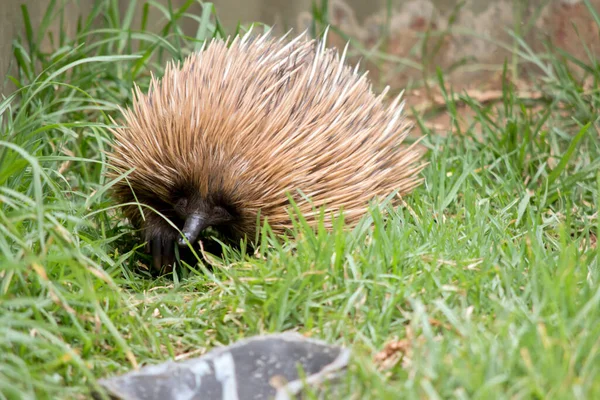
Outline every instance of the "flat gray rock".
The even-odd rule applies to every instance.
[[[100,380],[99,383],[114,400],[247,400],[270,399],[283,400],[290,399],[301,392],[305,384],[316,385],[339,375],[347,366],[350,355],[350,350],[313,339],[308,339],[298,333],[284,333],[255,337],[239,341],[229,346],[215,349],[201,357],[178,362],[169,362],[145,367],[121,376]]]

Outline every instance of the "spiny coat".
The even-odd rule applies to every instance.
[[[344,63],[346,49],[342,55],[303,34],[291,40],[273,38],[267,34],[253,37],[249,34],[229,41],[213,39],[200,52],[190,55],[182,64],[169,63],[161,80],[153,78],[147,94],[136,88],[132,107],[123,111],[124,125],[113,130],[115,140],[110,159],[113,168],[110,177],[116,177],[129,171],[129,175],[115,185],[115,197],[122,203],[140,202],[162,213],[171,223],[146,208],[135,205],[124,205],[125,215],[137,226],[142,228],[153,255],[155,268],[173,264],[174,243],[187,244],[177,227],[190,242],[198,241],[199,232],[210,226],[234,242],[243,237],[254,238],[258,219],[261,223],[266,219],[275,233],[283,234],[290,226],[288,192],[310,223],[315,223],[321,206],[327,206],[326,224],[343,208],[346,222],[352,227],[365,213],[370,198],[386,196],[395,191],[405,195],[420,183],[420,154],[412,147],[400,146],[410,129],[402,115],[403,104],[398,97],[387,106],[383,102],[386,91],[376,97],[366,76]]]

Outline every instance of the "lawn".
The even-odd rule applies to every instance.
[[[24,36],[15,40],[13,83],[18,89],[0,103],[0,399],[85,398],[96,379],[128,371],[134,367],[201,355],[210,349],[256,334],[292,330],[353,348],[353,359],[337,396],[344,398],[600,399],[600,248],[596,246],[600,222],[600,122],[600,67],[594,57],[579,60],[557,49],[534,55],[523,44],[516,50],[524,61],[545,66],[535,88],[542,95],[536,100],[519,98],[517,89],[506,79],[499,102],[482,104],[470,95],[441,90],[446,102],[443,110],[454,122],[467,110],[475,117],[466,127],[456,123],[443,135],[429,133],[423,142],[427,150],[423,184],[397,209],[374,206],[357,229],[310,230],[299,217],[292,239],[278,240],[266,230],[255,253],[226,249],[223,257],[207,255],[206,265],[183,269],[171,276],[153,278],[146,272],[143,245],[110,198],[110,184],[105,177],[110,118],[119,116],[118,106],[130,104],[133,83],[147,88],[151,71],[160,75],[167,60],[180,59],[201,46],[204,39],[225,34],[206,5],[196,37],[185,37],[179,26],[186,9],[164,9],[166,20],[160,36],[131,23],[131,13],[119,14],[115,1],[99,1],[88,18],[81,19],[76,36],[58,35],[51,52],[43,52],[40,44],[49,26],[61,13],[52,5],[38,30],[27,24]],[[417,114],[417,127],[428,133],[427,123]],[[444,88],[442,72],[429,83]]]

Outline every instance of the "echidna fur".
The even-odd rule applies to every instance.
[[[147,95],[136,86],[132,106],[123,111],[124,125],[113,129],[115,140],[109,157],[112,168],[109,176],[114,178],[129,173],[114,186],[115,198],[122,203],[125,216],[136,226],[142,229],[156,270],[173,265],[175,242],[183,248],[197,241],[202,231],[209,227],[234,243],[245,237],[254,239],[258,222],[268,221],[274,233],[283,234],[290,226],[288,193],[308,222],[315,223],[321,206],[326,207],[325,224],[330,227],[333,217],[342,210],[348,227],[354,225],[366,212],[369,200],[384,197],[395,191],[401,195],[409,192],[420,183],[421,155],[413,146],[400,146],[410,129],[402,114],[401,95],[387,105],[382,102],[389,88],[375,96],[365,75],[345,64],[346,48],[341,56],[321,42],[309,39],[304,33],[291,40],[272,38],[270,34],[237,36],[230,42],[214,39],[180,64],[169,63],[161,80],[153,77]]]

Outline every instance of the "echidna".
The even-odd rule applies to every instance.
[[[159,212],[171,222],[139,205],[124,205],[125,216],[135,225],[141,228],[151,252],[155,269],[174,265],[174,245],[188,246],[180,230],[191,244],[198,241],[201,232],[210,227],[223,237],[238,243],[242,237],[255,238],[257,222],[266,220],[275,233],[283,235],[290,226],[288,194],[292,198],[308,222],[314,224],[323,205],[326,210],[325,222],[329,227],[333,217],[342,210],[347,224],[352,227],[366,212],[369,200],[394,193],[407,194],[420,182],[420,154],[412,147],[401,146],[410,128],[403,117],[400,95],[387,106],[382,102],[388,89],[378,96],[374,95],[365,74],[344,64],[346,49],[341,55],[303,33],[292,40],[272,38],[270,34],[248,35],[228,41],[213,39],[201,51],[189,56],[182,64],[169,63],[161,80],[153,77],[147,95],[135,87],[132,107],[123,111],[125,126],[113,129],[115,140],[110,157],[113,178],[131,172],[115,185],[115,197],[122,203],[140,202]]]

